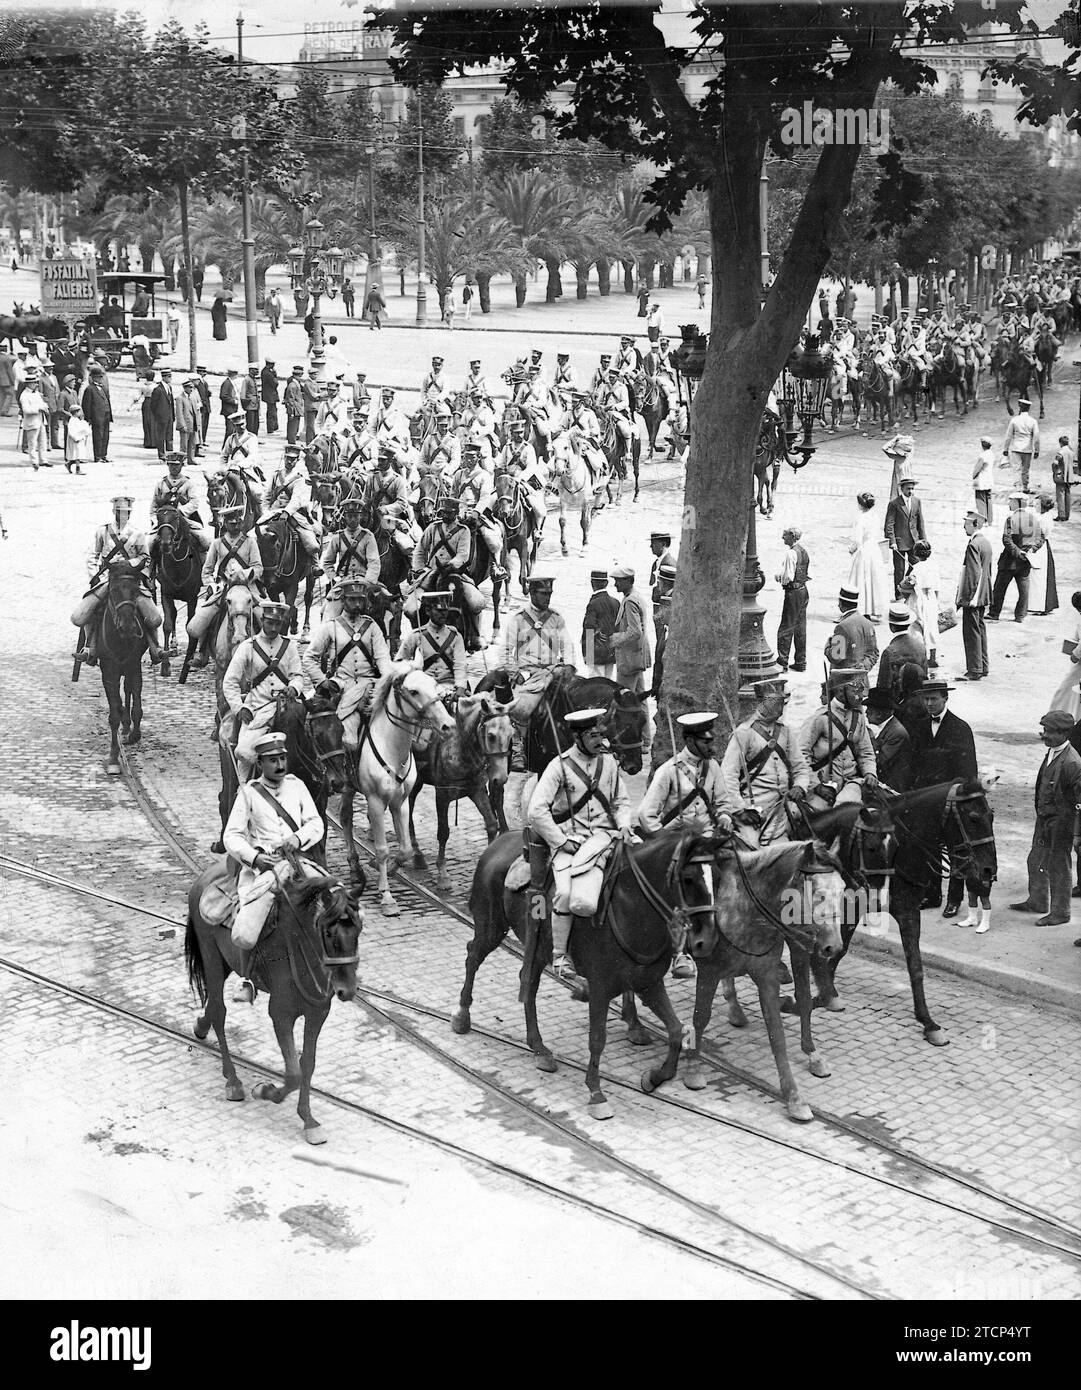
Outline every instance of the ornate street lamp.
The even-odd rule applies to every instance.
[[[808,334],[803,346],[796,347],[782,370],[781,381],[787,440],[787,461],[795,470],[806,466],[815,450],[812,438],[814,424],[822,418],[832,363],[820,349],[817,334]],[[802,439],[796,443],[799,432],[793,425],[797,417],[802,428]],[[792,457],[794,452],[800,454],[799,458]]]
[[[307,223],[304,234],[304,247],[294,246],[288,252],[291,289],[306,288],[312,300],[313,329],[312,338],[312,363],[316,380],[322,382],[325,378],[325,368],[320,301],[324,295],[335,299],[344,279],[345,253],[337,245],[324,250],[325,230],[322,223],[316,218]]]

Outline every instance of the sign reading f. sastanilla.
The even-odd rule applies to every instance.
[[[93,258],[63,257],[51,260],[43,260],[40,267],[41,285],[41,310],[43,314],[55,316],[74,315],[81,317],[94,313],[97,307],[97,269]]]
[[[103,1327],[83,1326],[76,1320],[66,1325],[53,1328],[51,1334],[50,1358],[54,1361],[113,1362],[128,1362],[135,1371],[149,1370],[151,1363],[151,1341],[152,1329],[148,1327]]]

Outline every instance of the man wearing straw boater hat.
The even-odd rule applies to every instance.
[[[889,692],[895,709],[900,707],[912,692],[928,675],[928,663],[926,644],[914,624],[913,613],[905,602],[892,602],[888,611],[889,628],[893,636],[880,658],[876,686]]]

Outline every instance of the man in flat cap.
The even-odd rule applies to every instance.
[[[1071,859],[1078,805],[1081,801],[1081,757],[1068,741],[1074,722],[1066,711],[1051,710],[1041,718],[1041,741],[1047,751],[1036,776],[1035,797],[1036,820],[1028,860],[1028,893],[1025,900],[1011,905],[1012,911],[1039,914],[1037,926],[1066,925],[1070,920],[1072,879]]]

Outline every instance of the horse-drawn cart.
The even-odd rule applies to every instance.
[[[159,355],[166,338],[165,320],[156,313],[155,288],[165,282],[165,275],[127,272],[108,272],[100,275],[101,304],[96,313],[87,315],[73,324],[73,346],[86,352],[88,356],[110,370],[118,368],[125,353],[131,353],[136,368],[147,368]],[[133,286],[130,307],[128,300],[128,286]],[[148,346],[134,340],[144,338]]]

